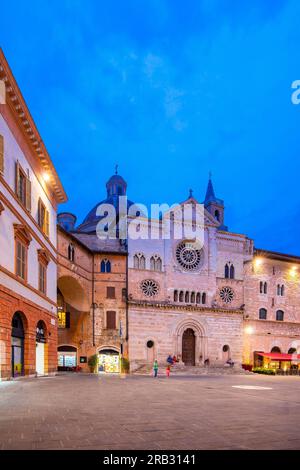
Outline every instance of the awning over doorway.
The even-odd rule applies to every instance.
[[[258,352],[257,355],[265,357],[274,361],[300,361],[300,354],[294,354],[274,353],[270,353]]]

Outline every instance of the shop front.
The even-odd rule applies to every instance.
[[[20,312],[16,312],[13,317],[12,321],[11,340],[11,369],[12,377],[16,377],[24,375],[24,340],[25,336],[24,331],[24,327],[22,317]]]
[[[59,346],[58,349],[58,371],[72,371],[77,365],[77,348],[76,348],[72,346]]]
[[[287,354],[276,352],[264,353],[266,352],[255,352],[254,357],[255,367],[269,370],[273,370],[278,373],[282,371],[285,372],[291,371],[300,372],[300,354],[292,353],[294,354]]]
[[[119,373],[120,371],[120,356],[118,351],[111,349],[104,349],[99,351],[98,356],[98,372],[101,373]]]
[[[37,375],[44,375],[45,373],[45,353],[46,333],[46,329],[45,325],[43,321],[39,321],[37,324],[36,331],[36,371]]]

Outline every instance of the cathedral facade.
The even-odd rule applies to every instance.
[[[119,355],[128,357],[132,372],[150,364],[156,359],[164,365],[168,354],[175,355],[180,363],[189,366],[213,365],[220,366],[231,360],[237,365],[253,365],[265,360],[279,362],[282,355],[300,354],[300,257],[256,249],[252,240],[245,235],[230,232],[225,224],[224,202],[216,197],[211,179],[209,181],[204,202],[203,241],[201,247],[195,248],[189,238],[131,237],[122,240],[119,196],[126,196],[127,186],[123,178],[116,174],[107,182],[107,198],[100,202],[114,206],[117,214],[117,235],[115,239],[100,239],[96,231],[101,218],[97,213],[98,204],[93,208],[82,223],[76,227],[75,216],[65,213],[58,217],[58,283],[62,312],[68,316],[69,327],[62,323],[58,333],[59,362],[63,366],[63,356],[73,355],[73,364],[82,362],[82,369],[86,371],[85,358],[92,354],[98,354],[100,371],[111,370]],[[148,233],[153,223],[159,233],[162,219],[153,220],[145,216],[139,219],[138,226]],[[179,207],[196,207],[198,202],[191,194]],[[133,202],[127,201],[127,209],[134,208]]]

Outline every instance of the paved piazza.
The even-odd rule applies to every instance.
[[[58,376],[0,383],[0,449],[215,449],[300,449],[300,377],[265,377],[257,375],[211,376],[175,376],[168,379],[164,377],[156,379],[146,376],[133,376],[128,377],[67,374]]]

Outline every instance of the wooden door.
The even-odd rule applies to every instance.
[[[182,361],[183,361],[185,365],[189,365],[194,366],[195,364],[195,335],[193,330],[192,329],[188,329],[183,333],[182,344]]]

